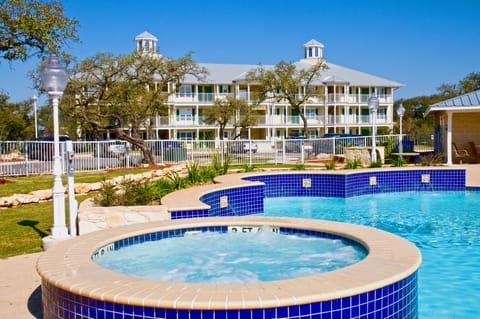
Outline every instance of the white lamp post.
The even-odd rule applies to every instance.
[[[38,138],[38,134],[37,117],[37,104],[38,98],[35,94],[32,98],[33,102],[34,114],[34,121],[35,137],[36,139]]]
[[[379,104],[379,101],[377,97],[375,91],[372,96],[368,99],[368,106],[370,111],[372,115],[372,143],[371,160],[372,164],[376,162],[377,161],[376,154],[376,136],[375,138],[376,132],[376,115]]]
[[[397,115],[399,116],[400,122],[400,129],[399,134],[400,132],[399,141],[399,148],[400,158],[402,158],[403,150],[403,142],[402,127],[403,117],[405,113],[405,108],[404,108],[402,103],[401,102],[399,106],[397,109]]]
[[[43,88],[52,100],[53,108],[54,132],[54,164],[53,171],[54,175],[53,198],[53,227],[51,231],[51,237],[55,240],[68,238],[68,231],[65,220],[65,188],[63,187],[61,178],[62,172],[60,153],[59,132],[59,122],[58,107],[59,99],[62,95],[67,83],[67,75],[66,70],[62,67],[56,54],[52,53],[49,57],[46,66],[41,73],[41,79]]]

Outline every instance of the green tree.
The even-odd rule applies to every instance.
[[[267,69],[261,66],[248,73],[247,80],[253,84],[258,86],[258,91],[260,101],[264,101],[268,99],[273,99],[277,101],[287,101],[292,109],[296,110],[302,120],[304,128],[304,134],[308,139],[308,123],[304,111],[304,106],[313,95],[323,95],[318,86],[314,85],[316,80],[320,78],[321,72],[328,68],[324,60],[319,60],[317,63],[308,68],[297,67],[296,63],[287,63],[282,61],[275,65],[273,69]]]
[[[244,100],[237,99],[233,96],[229,96],[225,99],[217,99],[212,107],[204,108],[203,121],[208,124],[219,125],[219,135],[222,139],[225,128],[228,124],[232,125],[234,134],[233,139],[239,138],[241,130],[256,124],[257,118],[257,114],[254,109],[255,105],[250,105]]]
[[[9,96],[0,92],[0,118],[2,119],[0,122],[0,140],[22,140],[29,139],[34,136],[34,130],[33,119],[31,114],[32,106],[30,101],[26,101],[18,103],[8,103]]]
[[[135,53],[125,56],[114,56],[109,53],[99,53],[93,57],[84,60],[73,68],[72,75],[61,102],[62,114],[92,132],[107,130],[114,132],[119,138],[137,146],[143,153],[145,160],[150,163],[154,163],[154,159],[148,146],[140,136],[140,131],[150,119],[156,115],[165,111],[168,97],[167,88],[180,83],[185,76],[190,75],[200,78],[206,74],[205,70],[192,61],[190,53],[176,60],[158,56]]]
[[[480,72],[472,72],[466,76],[461,80],[460,80],[458,84],[452,84],[444,83],[436,89],[440,95],[442,95],[444,99],[447,98],[453,97],[480,89]]]
[[[1,57],[9,61],[18,60],[24,61],[32,54],[42,55],[45,51],[57,51],[69,40],[78,41],[77,30],[78,20],[64,16],[62,4],[58,0],[52,1],[28,0],[2,0],[0,3],[0,51]]]

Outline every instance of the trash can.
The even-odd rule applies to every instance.
[[[187,150],[183,148],[167,148],[163,150],[163,161],[171,162],[184,161],[187,159]]]

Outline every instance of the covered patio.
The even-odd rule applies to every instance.
[[[446,162],[448,166],[454,163],[480,163],[480,90],[476,90],[432,105],[425,111],[425,116],[431,115],[435,116],[435,153],[444,153],[446,156]]]

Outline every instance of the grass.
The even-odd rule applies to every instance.
[[[0,197],[9,196],[15,194],[27,194],[36,190],[41,190],[53,188],[53,175],[38,175],[38,176],[3,178],[6,183],[0,184]],[[89,183],[100,182],[104,179],[110,179],[119,176],[123,176],[129,174],[137,174],[151,171],[151,169],[145,168],[147,169],[123,170],[116,170],[104,172],[84,173],[76,173],[74,179],[74,183]],[[67,177],[64,175],[62,176],[63,184],[66,185]]]
[[[1,217],[0,220],[0,231],[2,240],[0,242],[0,258],[5,258],[13,256],[38,252],[42,251],[41,243],[41,239],[46,236],[50,235],[50,231],[53,221],[53,214],[52,201],[32,204],[4,209],[0,210]],[[76,197],[79,202],[84,200],[92,195]],[[68,207],[67,201],[65,206]]]
[[[42,251],[41,243],[41,239],[46,236],[50,235],[50,229],[53,223],[53,214],[52,201],[0,209],[0,232],[1,236],[0,245],[0,258],[5,258],[13,256],[38,252]],[[0,196],[9,196],[17,193],[27,193],[36,190],[48,189],[52,187],[53,181],[53,175],[6,178],[6,183],[0,184]],[[152,169],[137,169],[133,170],[119,170],[106,172],[86,173],[75,174],[75,183],[87,183],[98,182],[118,176],[122,176],[128,174],[136,174],[146,172]],[[89,197],[94,196],[94,193],[82,196],[75,196],[79,203]],[[66,200],[66,209],[68,206],[68,201]]]

